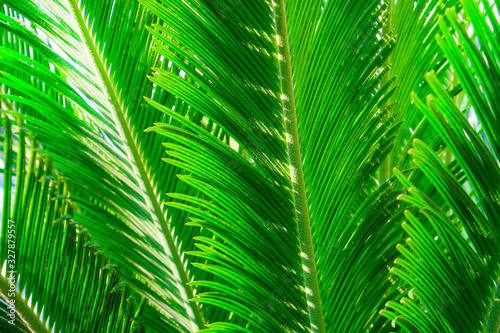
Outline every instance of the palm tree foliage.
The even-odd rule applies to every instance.
[[[70,195],[67,182],[53,170],[51,159],[38,151],[38,145],[34,138],[30,137],[30,146],[27,151],[21,119],[18,124],[17,153],[14,160],[12,127],[8,118],[5,118],[4,153],[5,170],[12,170],[16,160],[16,179],[15,194],[11,195],[7,178],[5,178],[4,201],[14,197],[11,225],[5,219],[9,217],[4,209],[2,217],[3,226],[10,231],[1,235],[7,238],[2,242],[7,248],[2,249],[8,259],[6,268],[8,276],[25,288],[21,291],[26,295],[30,295],[27,306],[20,295],[15,295],[16,307],[29,309],[28,304],[37,304],[50,314],[49,325],[54,324],[55,331],[105,331],[110,327],[117,332],[139,332],[144,330],[143,323],[135,319],[140,316],[147,302],[145,297],[137,309],[135,298],[126,282],[120,283],[120,276],[118,268],[110,263],[107,256],[91,238],[89,233],[73,220],[74,204],[68,199]],[[34,315],[23,317],[15,327],[22,332],[28,332],[28,326],[42,332],[48,332]],[[6,313],[2,312],[1,329],[9,332],[12,317],[7,316],[10,310]],[[2,291],[14,289],[2,276],[0,282]],[[27,165],[25,153],[30,157]],[[14,221],[23,221],[18,224]]]
[[[8,259],[8,224],[16,223],[16,267],[19,272],[15,327],[8,323],[8,280],[0,280],[2,331],[19,331],[134,332],[498,332],[500,325],[499,284],[500,157],[497,88],[500,81],[499,13],[494,0],[360,1],[287,0],[246,2],[235,0],[3,0],[0,14],[3,151],[3,194],[0,254],[2,262]],[[7,260],[2,275],[9,277]]]

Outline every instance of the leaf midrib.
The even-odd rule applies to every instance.
[[[143,195],[149,208],[153,210],[151,213],[153,220],[160,225],[162,231],[163,237],[167,244],[162,244],[171,263],[171,268],[175,278],[188,315],[191,320],[192,325],[191,330],[195,332],[204,328],[204,321],[201,315],[199,308],[196,303],[191,301],[193,294],[191,287],[187,284],[189,281],[180,257],[179,251],[174,242],[166,221],[162,210],[155,194],[150,180],[147,174],[144,161],[140,157],[140,153],[127,122],[125,112],[120,103],[117,93],[113,87],[112,81],[107,71],[85,23],[84,18],[76,0],[68,0],[74,17],[78,23],[80,37],[82,38],[91,56],[92,62],[98,74],[100,80],[99,85],[109,100],[110,104],[110,110],[114,121],[117,126],[121,138],[125,144],[125,149],[129,159],[133,161],[132,166],[134,172],[138,178],[139,186],[143,192]]]
[[[285,0],[279,0],[274,9],[278,42],[278,51],[283,60],[279,62],[281,81],[282,99],[288,156],[289,154],[290,174],[294,203],[299,234],[299,240],[301,253],[302,267],[304,278],[307,303],[312,333],[325,333],[325,329],[318,283],[312,236],[302,163],[298,131],[291,60],[285,4]]]

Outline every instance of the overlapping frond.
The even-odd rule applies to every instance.
[[[500,171],[498,166],[496,141],[498,136],[498,114],[496,86],[500,72],[498,66],[499,49],[496,45],[499,23],[490,4],[471,0],[464,0],[460,20],[455,7],[449,9],[439,19],[440,33],[435,39],[451,64],[453,72],[464,91],[470,108],[462,110],[433,72],[426,76],[427,83],[432,90],[425,103],[414,95],[413,99],[417,107],[426,117],[451,151],[463,174],[454,174],[454,164],[446,164],[431,148],[420,141],[414,141],[411,153],[418,167],[437,190],[442,199],[438,204],[417,188],[405,177],[399,177],[407,189],[407,193],[401,199],[414,205],[416,209],[405,213],[408,220],[403,226],[409,236],[405,243],[397,247],[402,254],[392,272],[406,282],[409,296],[401,298],[401,304],[389,302],[388,307],[392,311],[384,312],[393,322],[413,332],[497,332],[499,328],[497,297],[499,262],[499,201]],[[465,113],[476,115],[482,127],[478,130],[471,125]]]
[[[386,103],[395,91],[386,69],[381,68],[391,51],[393,44],[388,34],[380,38],[382,23],[380,17],[385,16],[387,8],[378,1],[349,1],[344,3],[328,2],[314,25],[315,29],[305,38],[309,41],[306,59],[294,63],[298,123],[306,185],[309,202],[316,257],[326,324],[329,331],[363,331],[375,325],[382,333],[385,320],[377,314],[386,297],[390,297],[392,286],[387,267],[397,254],[391,246],[397,242],[402,233],[398,228],[396,193],[388,186],[378,189],[373,180],[374,173],[381,162],[392,148],[392,143],[399,124],[387,116],[392,107]],[[301,48],[291,38],[291,50]],[[292,18],[301,14],[293,12],[301,8],[290,8]],[[395,218],[385,218],[393,213]],[[350,313],[357,313],[356,317],[349,316]]]
[[[14,128],[7,116],[2,121],[5,129],[3,152],[4,167],[2,171],[3,181],[2,227],[1,232],[2,246],[0,254],[4,275],[0,277],[0,294],[2,298],[2,317],[6,320],[0,325],[6,333],[14,330],[44,332],[51,330],[74,331],[144,332],[144,325],[140,318],[147,302],[145,297],[138,305],[126,282],[120,281],[120,273],[116,266],[110,263],[108,257],[92,239],[88,231],[80,226],[74,219],[75,204],[69,199],[69,186],[62,176],[54,171],[51,159],[38,150],[39,145],[32,137],[26,138],[21,119]]]
[[[448,73],[449,63],[445,57],[443,52],[435,42],[434,37],[439,30],[438,23],[439,16],[443,14],[446,9],[454,5],[460,6],[460,1],[455,0],[439,1],[435,0],[401,1],[392,1],[389,21],[383,29],[393,31],[396,39],[396,45],[389,59],[391,76],[395,77],[395,84],[399,85],[391,100],[395,105],[391,114],[397,115],[397,120],[402,120],[394,146],[389,158],[381,169],[381,181],[390,176],[392,166],[404,169],[410,167],[411,159],[407,152],[411,147],[412,140],[418,138],[437,148],[442,142],[435,132],[429,129],[429,122],[413,107],[410,96],[412,91],[421,96],[428,94],[430,89],[424,79],[424,74],[432,70],[443,80],[448,79]]]
[[[390,281],[388,267],[397,254],[394,246],[403,236],[397,222],[402,215],[396,198],[400,193],[391,189],[388,183],[379,189],[373,177],[380,163],[389,152],[398,126],[393,117],[385,121],[390,107],[385,104],[394,92],[382,66],[391,50],[390,36],[380,37],[381,21],[386,9],[380,1],[338,3],[317,1],[268,3],[264,1],[234,6],[223,13],[213,1],[165,1],[143,0],[144,5],[154,12],[164,23],[152,27],[157,52],[180,67],[192,81],[186,81],[162,69],[156,69],[152,81],[186,102],[229,134],[238,146],[216,140],[210,131],[193,123],[172,109],[151,101],[152,105],[183,124],[184,129],[161,123],[150,129],[171,139],[165,146],[170,157],[167,161],[190,174],[179,178],[206,195],[206,200],[174,193],[169,195],[188,204],[167,203],[195,215],[190,224],[210,230],[213,236],[197,238],[199,251],[189,253],[207,260],[200,267],[220,277],[222,282],[194,281],[194,285],[210,287],[210,291],[197,296],[199,301],[225,308],[236,315],[230,322],[209,324],[209,331],[281,332],[324,331],[311,309],[313,303],[305,304],[305,297],[316,292],[308,286],[309,267],[304,267],[304,258],[314,253],[311,259],[318,266],[319,294],[324,307],[320,315],[328,331],[360,331],[375,327],[381,331],[388,330],[387,319],[377,314],[385,302],[396,294]],[[306,209],[294,207],[294,165],[290,168],[292,131],[285,115],[296,118],[302,156],[298,166],[304,170],[308,201]],[[314,252],[299,244],[299,234],[304,231],[295,214],[310,214]],[[287,90],[289,69],[293,74],[293,91]],[[284,13],[287,30],[282,30]]]
[[[279,98],[280,85],[276,57],[277,48],[271,7],[266,2],[257,2],[249,6],[235,6],[230,15],[222,16],[212,2],[170,2],[168,7],[152,1],[144,1],[144,5],[154,10],[169,27],[153,26],[153,34],[157,37],[156,50],[182,68],[193,82],[184,81],[164,71],[156,70],[153,82],[173,92],[226,131],[250,157],[245,158],[230,146],[214,138],[211,133],[168,108],[152,103],[171,117],[186,124],[184,131],[167,124],[159,124],[153,129],[177,142],[166,144],[171,163],[182,167],[191,174],[180,179],[205,193],[209,200],[204,200],[172,194],[176,198],[181,198],[190,204],[184,205],[173,203],[169,205],[183,208],[198,216],[191,224],[211,230],[211,237],[197,237],[199,250],[191,253],[207,260],[202,267],[220,277],[222,282],[196,281],[195,285],[210,287],[210,291],[197,296],[200,302],[217,305],[234,313],[234,317],[229,323],[217,323],[209,326],[211,331],[241,331],[258,332],[281,331],[287,328],[296,331],[304,330],[308,325],[305,309],[305,296],[299,286],[302,279],[295,221],[289,180],[286,173],[286,150]],[[200,47],[203,40],[211,41],[208,47]],[[178,8],[175,14],[166,8]]]
[[[144,101],[143,96],[173,107],[197,123],[201,121],[189,106],[156,86],[146,78],[151,66],[157,66],[176,74],[180,71],[151,50],[151,37],[145,27],[158,20],[135,1],[67,1],[3,1],[2,6],[2,79],[4,98],[12,104],[12,112],[20,115],[26,122],[26,127],[36,135],[41,147],[72,186],[72,200],[81,206],[83,214],[78,217],[93,234],[96,241],[107,249],[114,262],[128,271],[131,285],[148,297],[161,314],[147,310],[155,327],[166,325],[174,331],[195,331],[204,325],[197,305],[188,300],[194,295],[187,284],[197,268],[186,269],[187,258],[181,255],[185,250],[192,250],[193,237],[200,233],[194,228],[184,229],[185,213],[171,209],[167,214],[162,204],[166,190],[189,193],[175,175],[181,171],[160,161],[164,154],[159,136],[154,133],[143,133],[144,128],[157,121],[169,121],[168,117],[150,106]],[[157,184],[161,184],[162,191],[156,191]]]

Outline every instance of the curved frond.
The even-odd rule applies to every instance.
[[[75,205],[69,198],[69,188],[63,177],[54,171],[51,159],[38,151],[38,142],[31,137],[27,139],[19,119],[16,127],[17,133],[13,135],[11,121],[5,116],[3,123],[5,130],[4,152],[2,221],[0,261],[3,265],[4,276],[0,276],[0,295],[2,302],[2,318],[7,321],[0,324],[6,333],[16,329],[21,332],[48,332],[53,329],[57,331],[103,332],[108,330],[117,330],[121,332],[144,332],[144,325],[140,318],[148,301],[145,297],[138,305],[126,282],[120,281],[120,273],[116,266],[110,263],[108,257],[92,239],[88,231],[80,226],[74,218]],[[26,148],[26,141],[31,143]]]
[[[161,312],[146,309],[154,327],[166,325],[177,331],[196,331],[204,326],[199,307],[191,300],[193,293],[188,283],[196,273],[196,267],[185,268],[190,261],[182,254],[193,249],[193,237],[201,233],[195,229],[183,227],[187,216],[182,211],[171,209],[167,213],[163,205],[165,190],[157,191],[157,185],[186,194],[194,194],[174,176],[182,171],[162,162],[163,151],[160,137],[154,133],[144,133],[143,129],[157,121],[170,121],[167,117],[142,100],[144,96],[173,107],[197,123],[202,120],[189,106],[154,85],[146,76],[153,65],[179,74],[178,66],[170,66],[151,50],[151,37],[145,26],[156,22],[156,18],[136,2],[124,1],[50,1],[5,1],[1,4],[6,11],[1,17],[3,42],[0,53],[3,59],[1,81],[6,90],[3,97],[12,104],[11,111],[20,115],[26,122],[26,127],[36,135],[44,152],[52,158],[55,166],[66,178],[73,189],[71,199],[81,207],[83,213],[77,216],[94,235],[97,242],[107,249],[114,262],[129,273],[130,283]],[[228,314],[213,312],[214,317],[224,318]],[[117,245],[124,251],[113,251]],[[26,11],[31,8],[40,8],[35,11]],[[109,237],[111,230],[115,236]]]
[[[156,14],[164,23],[153,25],[151,30],[155,38],[155,51],[181,68],[191,80],[184,80],[165,70],[156,68],[152,82],[179,97],[229,134],[237,146],[217,140],[210,132],[168,107],[152,101],[152,105],[183,124],[184,130],[163,122],[150,129],[170,139],[165,145],[169,157],[166,162],[184,169],[188,174],[179,178],[205,195],[206,199],[174,193],[169,196],[187,203],[168,202],[169,206],[185,210],[194,216],[190,225],[210,230],[212,235],[197,238],[199,250],[189,254],[205,259],[205,263],[196,265],[220,277],[221,281],[196,280],[192,285],[209,287],[210,291],[197,295],[198,302],[219,306],[235,314],[230,322],[209,324],[207,331],[293,332],[360,331],[375,327],[381,332],[390,330],[386,319],[378,314],[384,303],[395,295],[395,287],[389,280],[388,266],[397,255],[394,246],[403,235],[398,223],[401,213],[396,199],[399,193],[386,184],[379,188],[373,177],[380,163],[389,152],[399,125],[393,117],[384,122],[388,111],[387,101],[394,92],[391,87],[392,79],[380,84],[388,73],[381,68],[393,45],[389,36],[377,39],[381,29],[379,19],[386,9],[379,1],[337,3],[320,1],[267,3],[263,1],[231,7],[231,13],[222,13],[214,1],[165,1],[143,0],[144,5]],[[355,319],[348,313],[358,313]]]
[[[450,8],[439,20],[441,34],[436,37],[437,42],[449,60],[454,73],[463,88],[470,106],[470,110],[461,110],[432,71],[425,77],[432,91],[425,103],[413,94],[414,103],[441,136],[463,171],[465,182],[452,172],[451,165],[447,166],[428,146],[419,141],[414,142],[411,154],[420,170],[435,187],[443,199],[443,204],[438,205],[419,190],[405,177],[399,177],[409,192],[401,198],[417,207],[416,211],[405,213],[409,221],[403,225],[409,236],[404,245],[397,246],[403,257],[397,260],[393,273],[404,280],[409,291],[408,298],[404,297],[401,304],[390,302],[387,307],[394,312],[384,312],[394,323],[412,331],[417,328],[423,332],[497,332],[499,328],[497,304],[497,292],[499,269],[499,206],[500,171],[498,166],[496,140],[499,132],[495,129],[498,124],[495,87],[499,70],[496,60],[499,55],[495,35],[500,27],[490,5],[473,1],[464,0],[462,14],[468,21],[459,20],[456,8]],[[480,131],[473,127],[465,115],[465,111],[476,114],[482,126]],[[469,26],[475,30],[473,35],[467,32]]]

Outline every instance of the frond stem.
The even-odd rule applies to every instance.
[[[302,265],[303,269],[306,296],[311,326],[312,333],[324,333],[325,331],[322,309],[317,276],[312,236],[302,164],[298,131],[295,100],[294,96],[292,68],[288,36],[288,30],[286,17],[285,0],[279,0],[274,5],[274,9],[277,33],[280,71],[281,78],[282,100],[284,119],[290,168],[290,172],[296,216],[298,226]]]
[[[99,85],[108,98],[110,110],[118,127],[119,133],[122,139],[125,143],[127,155],[132,162],[133,170],[138,177],[138,182],[148,206],[152,210],[151,214],[154,222],[161,227],[163,238],[166,242],[163,246],[167,255],[170,259],[172,272],[175,278],[188,315],[191,320],[191,331],[196,332],[204,328],[204,321],[199,308],[197,304],[190,300],[194,298],[192,288],[187,284],[189,281],[187,275],[180,257],[179,251],[174,241],[169,229],[163,212],[154,191],[139,150],[139,148],[134,139],[126,117],[126,112],[120,101],[117,93],[113,86],[112,80],[107,71],[91,35],[86,25],[83,14],[78,5],[78,0],[68,0],[74,16],[78,24],[80,36],[85,43],[91,56],[93,64],[99,76],[100,81]]]
[[[4,299],[10,307],[15,310],[15,314],[14,322],[13,326],[16,326],[15,322],[20,319],[25,325],[31,333],[47,333],[49,332],[30,307],[26,303],[22,297],[20,296],[18,292],[10,289],[10,284],[6,277],[0,276],[0,297]],[[7,308],[8,314],[11,311],[8,306]]]

